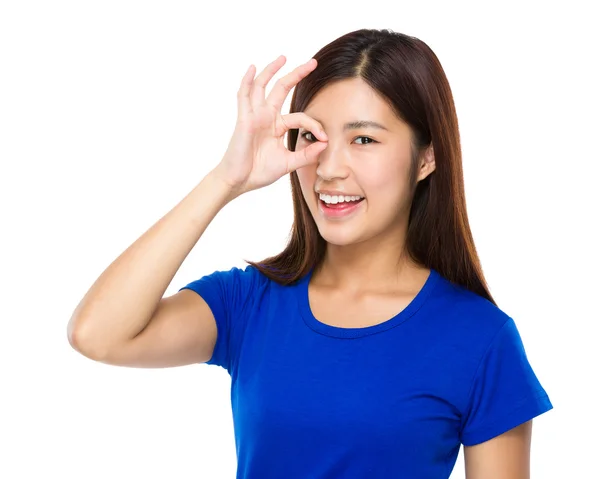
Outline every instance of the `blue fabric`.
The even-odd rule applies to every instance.
[[[293,286],[283,287],[268,279],[252,266],[211,273],[185,286],[201,295],[214,313],[218,334],[214,353],[208,363],[226,368],[231,377],[231,399],[238,464],[237,479],[403,478],[418,479],[449,478],[461,446],[482,443],[553,408],[529,362],[514,320],[489,301],[444,279],[435,269],[411,304],[387,322],[364,328],[339,328],[319,322],[311,312],[308,297],[309,274]]]

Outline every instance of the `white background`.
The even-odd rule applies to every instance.
[[[592,477],[596,474],[600,424],[597,407],[598,359],[595,331],[598,321],[598,108],[598,33],[590,1],[501,3],[345,1],[334,6],[322,1],[213,3],[173,1],[11,1],[0,3],[0,195],[1,221],[0,478],[234,478],[236,464],[229,394],[229,377],[224,369],[205,364],[171,369],[127,369],[92,362],[69,348],[65,329],[75,306],[104,268],[192,189],[221,158],[235,122],[237,85],[250,62],[261,69],[281,53],[289,58],[277,79],[340,35],[363,27],[388,28],[422,38],[440,58],[453,90],[460,123],[468,210],[475,239],[492,293],[502,309],[515,318],[531,363],[556,408],[533,421],[532,478]],[[283,248],[293,217],[287,176],[270,187],[243,196],[222,210],[177,273],[166,295],[207,273],[271,255]],[[462,450],[451,478],[464,477]]]

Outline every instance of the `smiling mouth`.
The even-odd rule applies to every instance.
[[[344,201],[337,203],[327,203],[317,196],[318,207],[321,215],[327,219],[335,220],[336,219],[342,219],[350,216],[361,207],[361,205],[365,198],[364,197],[353,201]]]
[[[335,203],[328,203],[319,198],[318,197],[318,201],[323,205],[321,206],[331,209],[343,209],[351,207],[356,205],[364,200],[366,198],[361,198],[357,200],[351,201],[346,201]]]

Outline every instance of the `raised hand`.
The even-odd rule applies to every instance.
[[[318,122],[302,112],[281,115],[281,108],[289,92],[316,67],[317,61],[312,59],[278,80],[267,98],[265,100],[265,88],[278,70],[284,65],[286,60],[284,56],[280,56],[270,64],[254,79],[254,65],[250,66],[243,78],[237,95],[238,113],[235,129],[224,156],[214,171],[220,178],[230,185],[237,195],[272,184],[284,175],[304,166],[316,162],[318,155],[327,147],[327,136]],[[287,131],[296,128],[303,128],[311,131],[318,141],[299,151],[289,151],[284,144],[284,136]]]

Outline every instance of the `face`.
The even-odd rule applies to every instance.
[[[296,170],[304,197],[322,237],[332,245],[348,245],[378,238],[403,238],[403,232],[406,228],[411,199],[410,195],[409,176],[412,156],[410,127],[396,116],[390,106],[370,87],[362,79],[354,78],[333,83],[324,88],[313,98],[304,112],[322,125],[328,137],[328,146],[320,155],[317,163]],[[423,180],[434,168],[431,151],[418,166],[417,181]],[[301,128],[298,135],[296,150],[301,150],[317,139],[309,131]],[[339,202],[334,193],[365,198],[357,202]],[[331,192],[331,196],[321,196],[316,192]],[[379,125],[361,124],[357,122],[374,122]]]

